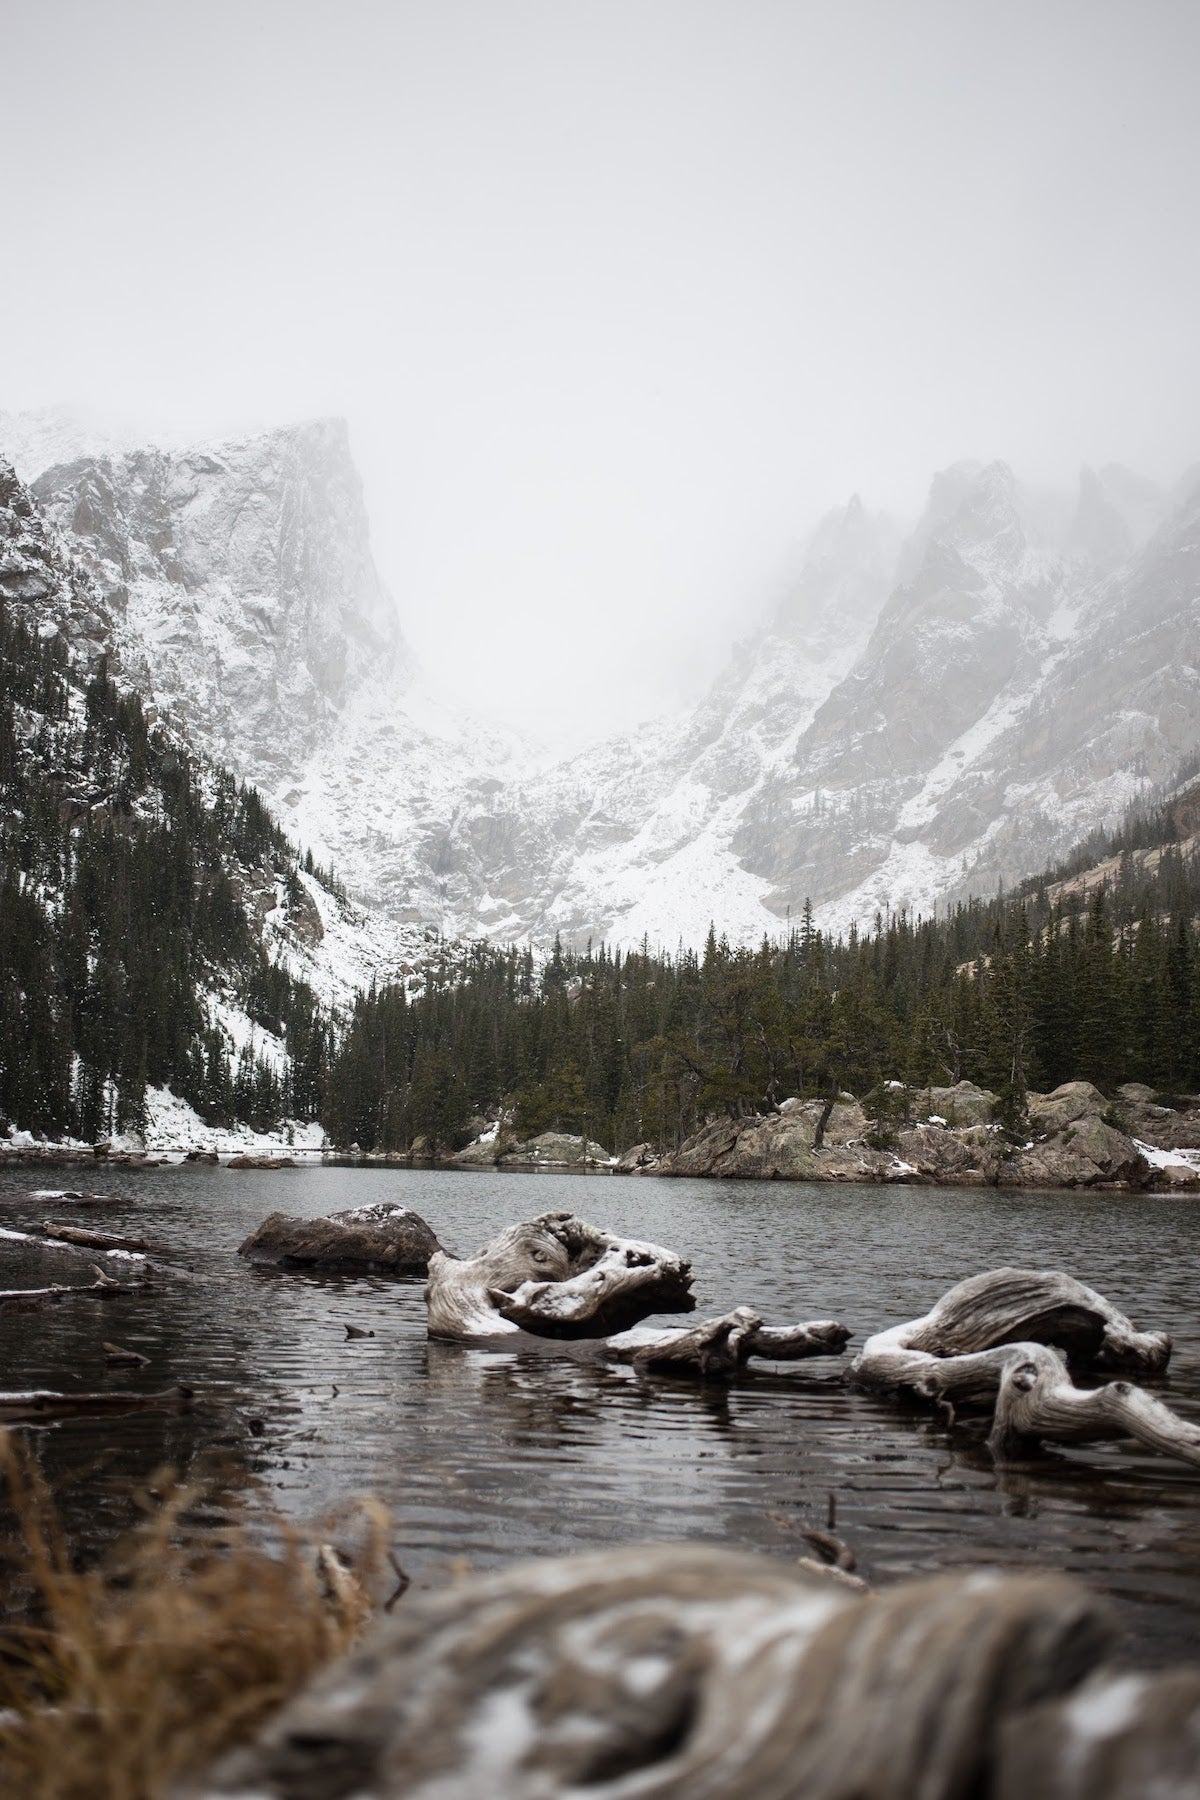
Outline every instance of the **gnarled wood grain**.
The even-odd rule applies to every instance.
[[[1035,1442],[1082,1443],[1129,1437],[1152,1449],[1200,1467],[1200,1428],[1184,1420],[1147,1392],[1120,1379],[1093,1390],[1080,1389],[1071,1380],[1063,1354],[1043,1345],[1023,1345],[1009,1360],[1002,1373],[988,1446],[998,1461],[1010,1459]]]
[[[854,1379],[867,1386],[902,1388],[962,1400],[988,1400],[996,1393],[1007,1357],[993,1352],[1009,1345],[1055,1345],[1082,1366],[1158,1372],[1167,1366],[1172,1342],[1165,1332],[1143,1332],[1098,1292],[1062,1273],[1006,1267],[970,1277],[949,1290],[926,1315],[872,1336],[851,1368]],[[958,1370],[945,1366],[950,1358],[962,1360]]]
[[[987,1790],[1001,1727],[1024,1707],[1070,1691],[1099,1662],[1111,1642],[1107,1613],[1083,1588],[1059,1576],[941,1576],[866,1598],[816,1570],[705,1546],[651,1545],[526,1565],[412,1602],[273,1721],[255,1746],[232,1757],[200,1792],[277,1800],[326,1800],[355,1793],[390,1800],[556,1800],[568,1793],[613,1800],[963,1800]]]

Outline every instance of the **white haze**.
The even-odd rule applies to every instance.
[[[1031,480],[1070,482],[1081,462],[1116,459],[1168,480],[1198,453],[1196,157],[1200,10],[1190,0],[824,1],[776,0],[236,0],[186,6],[99,0],[0,0],[6,214],[0,306],[0,408],[74,403],[212,431],[326,412],[345,414],[364,475],[379,560],[428,675],[468,706],[575,741],[689,697],[782,591],[814,516],[857,488],[872,505],[914,513],[933,469],[962,456],[1003,456]]]

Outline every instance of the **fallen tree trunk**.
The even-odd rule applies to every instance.
[[[46,1220],[42,1222],[41,1229],[44,1235],[54,1241],[62,1241],[70,1245],[108,1251],[122,1251],[144,1255],[150,1253],[151,1245],[146,1239],[131,1238],[90,1229],[61,1224]]]
[[[194,1390],[183,1386],[174,1387],[146,1394],[115,1390],[71,1394],[48,1390],[32,1390],[21,1392],[0,1392],[0,1420],[15,1421],[109,1411],[124,1411],[162,1406],[186,1407],[194,1400]]]
[[[684,1329],[650,1331],[641,1327],[608,1340],[607,1349],[620,1360],[628,1361],[641,1372],[662,1371],[697,1374],[704,1378],[733,1375],[753,1356],[776,1360],[797,1360],[819,1356],[840,1355],[851,1333],[837,1321],[816,1321],[789,1327],[768,1327],[754,1310],[744,1307]]]
[[[926,1315],[870,1337],[853,1366],[852,1377],[865,1386],[911,1389],[916,1392],[966,1400],[988,1400],[996,1394],[1007,1356],[988,1354],[1012,1345],[1054,1345],[1083,1367],[1132,1368],[1147,1372],[1163,1371],[1169,1360],[1172,1340],[1163,1332],[1139,1332],[1129,1319],[1097,1292],[1063,1273],[1003,1268],[968,1278],[948,1291]],[[960,1359],[964,1365],[957,1371],[946,1366],[951,1359]]]
[[[120,1260],[145,1261],[143,1253],[120,1248],[107,1248],[90,1243],[84,1244],[56,1233],[46,1234],[43,1225],[42,1234],[37,1234],[10,1228],[0,1228],[0,1239],[33,1245],[43,1250],[50,1249],[66,1251],[78,1251],[86,1248],[110,1258]]]
[[[564,1212],[556,1211],[506,1229],[472,1258],[458,1259],[442,1251],[430,1257],[426,1295],[429,1335],[457,1340],[527,1331],[536,1336],[566,1339],[608,1337],[655,1313],[693,1311],[690,1264],[659,1245],[616,1237]]]
[[[0,1307],[11,1307],[17,1310],[34,1310],[44,1305],[57,1303],[68,1298],[86,1296],[105,1299],[136,1294],[145,1291],[145,1283],[119,1283],[97,1271],[98,1280],[88,1285],[53,1284],[43,1288],[0,1290]]]
[[[1200,1467],[1200,1427],[1187,1422],[1142,1389],[1120,1379],[1093,1390],[1080,1389],[1070,1379],[1064,1357],[1052,1348],[1025,1344],[1011,1355],[1002,1373],[988,1445],[997,1461],[1011,1460],[1037,1442],[1083,1443],[1130,1437],[1159,1452]]]

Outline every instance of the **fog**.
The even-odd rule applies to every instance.
[[[365,481],[378,558],[430,681],[468,706],[574,742],[697,694],[728,646],[779,599],[815,516],[857,489],[871,505],[915,513],[934,469],[962,456],[1003,457],[1034,481],[1073,481],[1080,463],[1114,459],[1169,480],[1199,454],[1195,197],[1200,11],[1188,0],[1036,0],[1035,4],[662,0],[256,0],[188,6],[97,0],[1,0],[7,210],[0,304],[0,407],[77,403],[167,426],[219,431],[331,411],[346,416]]]

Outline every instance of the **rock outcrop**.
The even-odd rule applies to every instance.
[[[253,1263],[287,1269],[349,1274],[368,1273],[400,1277],[420,1277],[426,1275],[430,1261],[442,1248],[433,1230],[418,1214],[398,1204],[377,1203],[314,1219],[291,1218],[281,1213],[271,1214],[239,1247],[238,1253]]]
[[[1032,1139],[1021,1142],[992,1119],[997,1096],[964,1081],[953,1087],[913,1090],[906,1097],[911,1124],[869,1119],[860,1104],[844,1096],[830,1110],[820,1145],[816,1140],[824,1108],[820,1101],[787,1101],[775,1115],[715,1119],[655,1165],[654,1173],[729,1178],[1039,1187],[1140,1189],[1152,1184],[1157,1172],[1131,1137],[1114,1123],[1114,1106],[1089,1082],[1068,1083],[1048,1095],[1028,1095]]]

